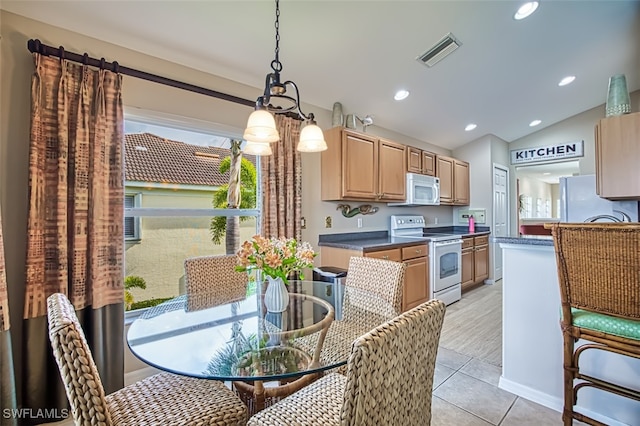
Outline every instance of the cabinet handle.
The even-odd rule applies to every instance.
[[[389,256],[387,255],[383,256],[380,258],[387,260],[389,259]]]
[[[422,253],[421,252],[421,249],[417,249],[414,251],[418,254]]]

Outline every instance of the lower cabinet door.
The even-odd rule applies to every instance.
[[[462,263],[461,280],[461,284],[463,289],[474,284],[474,251],[473,247],[471,248],[462,250],[461,263]]]
[[[403,310],[405,311],[414,307],[415,307],[428,300],[429,296],[428,261],[428,257],[421,257],[405,261],[407,267],[405,277],[405,282],[403,294]]]
[[[489,276],[489,256],[488,245],[484,245],[475,248],[475,281],[478,282],[487,279]]]

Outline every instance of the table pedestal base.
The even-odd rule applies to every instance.
[[[322,373],[308,374],[298,378],[293,378],[288,382],[281,380],[279,385],[265,387],[263,382],[259,380],[251,382],[236,381],[232,382],[234,390],[241,400],[247,405],[249,416],[254,414],[275,403],[310,384],[322,376]]]

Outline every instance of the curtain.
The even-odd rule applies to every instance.
[[[0,407],[4,409],[16,409],[17,407],[12,348],[11,342],[8,299],[8,295],[5,268],[4,250],[1,215],[0,213]],[[0,415],[0,426],[12,426],[17,425],[17,420],[16,416],[9,416],[3,411]]]
[[[302,178],[301,158],[300,154],[296,149],[300,134],[301,121],[281,114],[275,114],[275,122],[281,138],[278,142],[271,144],[273,155],[261,158],[262,190],[262,215],[261,232],[264,237],[281,237],[301,239],[301,222]]]
[[[299,242],[302,238],[301,221],[302,181],[301,155],[296,149],[299,139],[301,127],[300,120],[280,114],[275,115],[276,126],[280,135],[280,141],[271,144],[273,155],[261,157],[262,207],[261,235],[269,237],[275,237],[296,238]],[[293,306],[293,313],[289,316],[290,326],[296,328],[302,325],[302,311],[301,306]],[[299,293],[302,287],[297,283],[293,282],[289,291]]]
[[[122,76],[106,70],[97,70],[67,61],[34,54],[35,70],[32,81],[31,129],[29,155],[29,192],[23,346],[24,362],[21,379],[22,391],[22,407],[36,409],[66,408],[67,402],[48,337],[46,313],[46,297],[57,292],[65,293],[74,305],[89,344],[106,392],[110,393],[122,387],[124,378],[123,229],[123,155],[124,126],[121,92]]]

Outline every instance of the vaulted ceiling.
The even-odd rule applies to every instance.
[[[345,113],[373,116],[374,124],[451,150],[488,133],[510,142],[605,102],[609,76],[621,73],[626,75],[629,92],[640,89],[640,1],[541,1],[538,10],[524,21],[512,19],[520,1],[375,1],[283,0],[280,5],[280,56],[283,78],[297,82],[304,103],[330,110],[334,102],[342,102]],[[261,92],[275,52],[275,3],[271,1],[1,1],[2,9],[256,87],[256,98]],[[415,59],[450,32],[462,43],[460,47],[430,69]],[[400,103],[392,99],[397,89],[410,90],[410,96]],[[562,88],[557,83],[566,75],[576,75],[575,82]],[[464,129],[468,123],[478,124],[476,129],[466,133]],[[535,128],[528,125],[535,118],[543,122]]]

